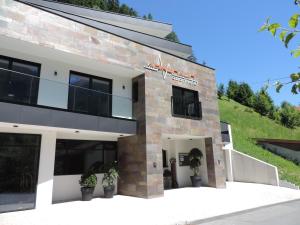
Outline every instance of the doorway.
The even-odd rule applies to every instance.
[[[31,209],[35,208],[38,173],[39,159],[41,140],[41,135],[23,134],[0,133],[0,213],[14,211]]]

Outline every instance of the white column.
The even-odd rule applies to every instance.
[[[56,144],[56,132],[43,132],[42,135],[40,154],[39,169],[38,179],[37,192],[36,207],[37,209],[48,206],[52,204],[53,179],[54,173],[55,154]]]

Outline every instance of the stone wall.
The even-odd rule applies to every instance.
[[[119,139],[119,158],[121,177],[118,188],[120,194],[130,195],[142,197],[155,197],[163,194],[162,160],[161,154],[162,144],[162,135],[178,135],[206,137],[206,152],[208,156],[209,184],[214,187],[225,187],[224,159],[221,149],[221,138],[215,76],[212,69],[187,61],[171,55],[87,26],[72,21],[12,0],[0,0],[0,36],[11,38],[75,55],[98,61],[103,64],[116,65],[140,71],[142,75],[136,78],[139,83],[139,101],[133,105],[133,110],[138,122],[138,136]],[[203,116],[202,120],[194,120],[172,117],[171,108],[172,85],[180,86],[198,91],[200,100],[202,102]],[[169,77],[163,79],[162,73],[143,69],[145,65],[158,62],[159,58],[162,64],[176,70],[195,74],[194,79],[198,81],[198,86],[193,86],[173,80]]]

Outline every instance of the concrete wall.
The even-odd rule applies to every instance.
[[[292,150],[279,146],[273,145],[268,143],[264,143],[263,146],[268,150],[274,153],[284,157],[288,159],[289,160],[296,161],[300,162],[300,151],[296,151]]]
[[[0,55],[6,56],[19,59],[33,62],[41,64],[40,81],[38,99],[38,104],[40,105],[67,109],[68,105],[69,77],[70,71],[74,71],[105,78],[112,79],[112,92],[113,96],[112,101],[112,115],[117,117],[132,118],[132,103],[131,99],[132,91],[132,82],[130,77],[125,77],[120,74],[110,74],[106,71],[97,70],[95,67],[88,67],[83,63],[75,64],[71,57],[68,61],[54,61],[50,55],[47,59],[45,54],[42,56],[33,51],[29,54],[25,54],[21,52],[16,52],[7,48],[11,47],[13,49],[13,45],[8,46],[4,43],[0,41]],[[57,73],[56,77],[54,74],[55,70]],[[125,89],[122,89],[124,85]]]
[[[273,185],[279,186],[279,181],[277,167],[254,158],[242,153],[238,152],[234,150],[231,150],[232,160],[232,165],[233,175],[234,181],[242,182],[257,183]]]
[[[191,182],[190,178],[193,174],[193,173],[189,166],[179,166],[179,153],[189,153],[192,148],[196,148],[200,149],[203,154],[203,158],[201,160],[200,175],[202,179],[202,184],[204,185],[208,185],[207,165],[206,160],[205,145],[204,140],[198,139],[200,140],[163,140],[163,149],[168,151],[167,152],[167,159],[169,167],[167,168],[170,170],[169,160],[172,158],[176,158],[177,180],[179,187],[187,187],[191,186]]]

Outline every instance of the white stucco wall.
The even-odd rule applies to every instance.
[[[179,166],[179,153],[189,153],[192,148],[197,148],[201,150],[203,154],[203,157],[201,161],[200,174],[202,181],[203,185],[207,185],[208,183],[207,166],[206,162],[205,145],[204,140],[200,139],[197,139],[193,140],[163,140],[163,149],[168,151],[167,152],[167,159],[169,164],[169,158],[176,157],[177,179],[179,187],[186,187],[191,186],[191,182],[190,178],[193,174],[193,173],[189,166]],[[170,170],[170,165],[169,168]]]
[[[81,175],[70,175],[68,176],[54,176],[53,189],[53,203],[69,201],[78,200],[82,199],[81,198],[81,194],[79,182]],[[94,197],[99,197],[103,196],[103,189],[102,182],[103,174],[97,174],[98,182],[97,181],[97,186],[95,188]],[[117,192],[117,188],[116,186],[115,193]]]
[[[62,60],[57,55],[57,60],[53,60],[53,56],[48,58],[45,56],[40,56],[33,51],[29,54],[26,54],[3,48],[0,42],[0,55],[6,56],[19,59],[33,62],[41,64],[40,83],[39,90],[38,103],[39,105],[62,108],[63,109],[67,109],[68,105],[68,94],[69,74],[71,70],[95,76],[112,79],[112,92],[113,96],[112,101],[112,115],[127,118],[132,118],[132,105],[131,101],[132,93],[132,79],[128,76],[123,76],[123,72],[116,69],[111,73],[106,69],[102,71],[100,70],[101,66],[95,67],[89,67],[84,63],[77,64],[78,60],[72,60],[72,54],[69,58]],[[57,75],[53,75],[56,70]]]

